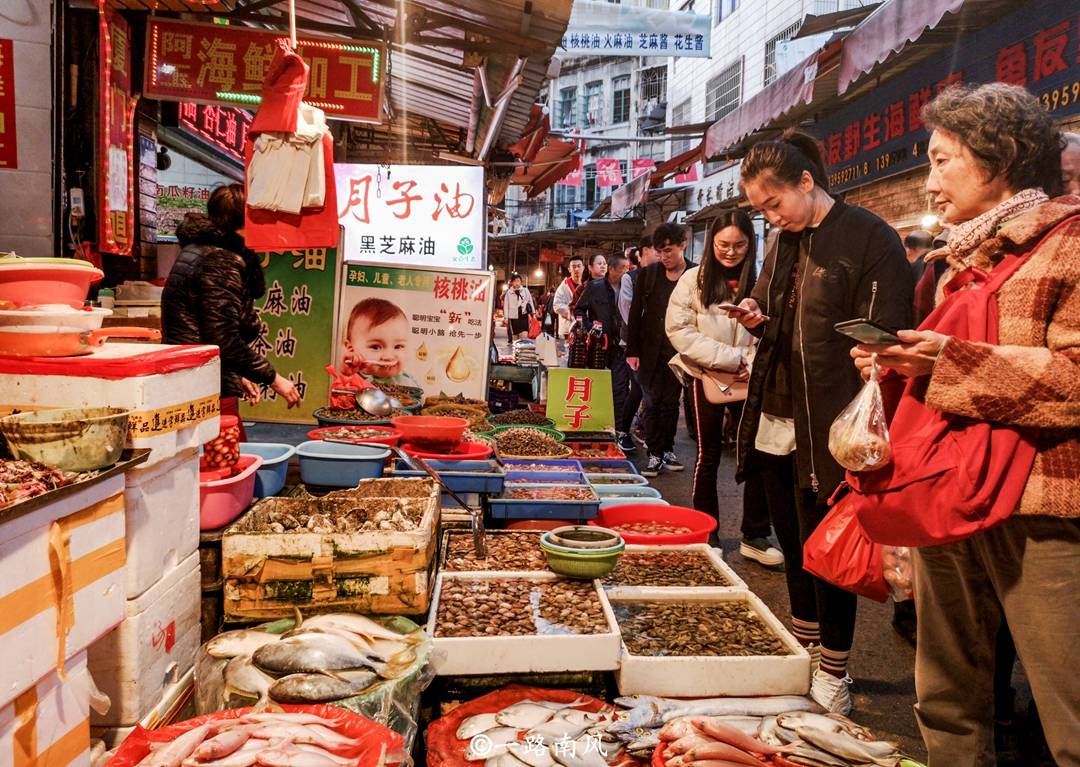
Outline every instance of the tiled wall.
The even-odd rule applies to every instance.
[[[53,208],[52,29],[52,3],[47,0],[1,0],[0,5],[4,12],[0,16],[0,38],[13,39],[18,162],[18,169],[0,169],[0,252],[13,250],[25,257],[55,257],[53,238]]]

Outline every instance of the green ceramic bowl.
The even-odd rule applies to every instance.
[[[558,574],[577,579],[595,579],[604,577],[614,569],[625,547],[625,543],[615,548],[598,552],[588,551],[568,551],[563,547],[558,547],[545,543],[542,539],[541,548],[544,552],[549,568]]]

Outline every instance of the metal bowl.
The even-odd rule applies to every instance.
[[[127,436],[129,411],[125,409],[98,407],[99,408],[51,409],[21,413],[0,418],[0,429],[14,458],[33,461],[68,471],[91,471],[107,467],[119,461]]]

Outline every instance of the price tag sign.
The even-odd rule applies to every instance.
[[[614,415],[611,374],[608,370],[553,368],[548,373],[546,416],[554,421],[555,427],[562,431],[601,431],[614,429]]]

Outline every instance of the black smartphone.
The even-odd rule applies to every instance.
[[[895,330],[886,327],[875,321],[867,319],[855,319],[835,324],[834,329],[838,332],[863,344],[873,345],[888,344],[898,344],[903,343]]]

